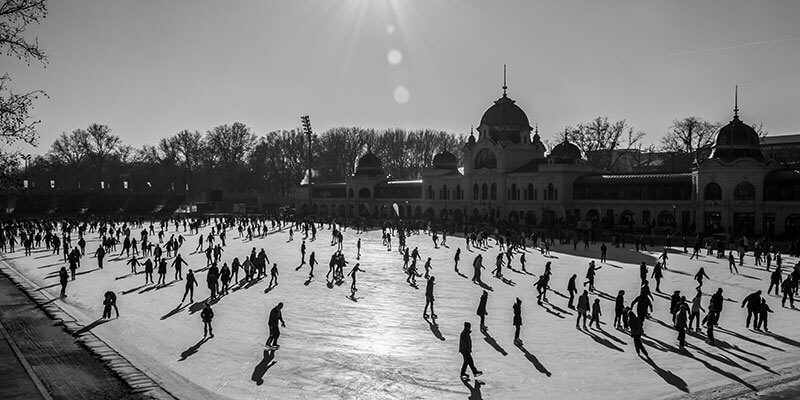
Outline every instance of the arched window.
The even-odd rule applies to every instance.
[[[704,200],[722,200],[722,190],[719,184],[714,182],[710,182],[712,183],[707,184],[704,190]]]
[[[755,200],[755,189],[753,185],[747,182],[742,182],[736,186],[734,190],[734,200]]]
[[[497,161],[496,157],[492,151],[488,149],[483,149],[479,151],[475,158],[474,166],[475,170],[483,168],[494,169],[497,167]]]
[[[480,191],[479,186],[476,182],[473,186],[473,198],[474,200],[478,200]]]
[[[366,188],[361,188],[363,189],[360,189],[358,194],[359,198],[369,198],[370,196],[370,190]]]
[[[530,182],[527,186],[527,200],[532,200],[534,199],[533,195],[534,189],[532,184]]]
[[[442,190],[442,198],[446,200],[449,198],[449,194],[448,190],[447,185],[443,185]]]
[[[460,185],[456,185],[454,192],[454,199],[459,200],[457,199],[462,199],[461,193],[461,189]]]
[[[554,200],[555,194],[554,187],[552,183],[548,183],[545,196],[545,200]]]
[[[496,183],[492,183],[491,188],[491,200],[496,200],[497,198],[497,187]]]
[[[620,225],[632,225],[634,222],[633,218],[634,216],[633,211],[625,209],[621,214],[619,222]]]
[[[487,200],[488,198],[488,184],[484,183],[482,186],[481,197],[482,200]]]
[[[511,197],[510,195],[511,200],[517,200],[517,189],[516,184],[512,184],[511,187]]]
[[[657,218],[657,225],[660,226],[673,226],[675,225],[675,221],[673,213],[670,211],[665,210],[660,212]]]

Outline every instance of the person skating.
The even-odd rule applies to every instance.
[[[268,318],[268,325],[270,333],[265,346],[271,347],[276,349],[280,347],[277,342],[280,335],[280,330],[278,324],[280,321],[281,326],[285,328],[285,323],[282,317],[282,313],[283,303],[279,302],[271,311]]]
[[[781,285],[782,295],[783,293],[782,300],[782,307],[785,307],[788,298],[790,304],[790,308],[794,308],[794,279],[790,276],[785,279]]]
[[[755,329],[760,332],[762,325],[764,331],[768,332],[768,314],[773,312],[765,301],[767,300],[762,298],[761,304],[759,308],[759,319],[756,325]]]
[[[648,273],[648,268],[645,262],[643,260],[640,264],[640,276],[641,284],[644,284],[645,281],[647,281]]]
[[[103,261],[106,254],[105,248],[101,245],[102,246],[99,246],[95,253],[95,255],[98,261],[98,265],[99,269],[103,269]],[[66,249],[65,247],[65,251],[66,253]]]
[[[591,318],[589,324],[589,328],[591,328],[594,322],[596,329],[600,330],[601,329],[599,317],[602,315],[600,305],[600,299],[595,299],[592,305]]]
[[[137,274],[137,266],[140,265],[140,264],[135,254],[134,254],[131,259],[126,262],[126,264],[131,265],[131,273],[133,274]]]
[[[540,276],[535,284],[535,287],[537,291],[537,304],[542,306],[542,301],[547,301],[546,295],[549,285],[550,274],[544,274]]]
[[[472,372],[475,377],[482,375],[482,372],[475,367],[472,355],[471,324],[468,322],[464,322],[464,328],[460,334],[459,347],[459,353],[462,355],[463,361],[460,374],[461,380],[468,380],[469,376],[465,373],[468,366],[469,366]]]
[[[434,302],[435,300],[434,295],[435,277],[431,276],[427,279],[425,298],[426,296],[426,302],[423,313],[423,317],[427,318],[428,316],[427,312],[429,305],[431,310],[431,318],[437,318],[434,309]]]
[[[703,285],[703,278],[710,279],[706,273],[705,272],[703,267],[701,267],[695,275],[694,278],[698,283],[697,290],[701,290]]]
[[[182,265],[182,264],[187,266],[188,268],[188,264],[182,257],[179,253],[173,261],[172,265],[175,270],[175,280],[183,280],[181,271]]]
[[[482,255],[478,254],[480,255],[477,255],[473,262],[473,273],[472,282],[475,283],[479,284],[482,282],[481,279],[481,269],[485,268],[482,263]]]
[[[273,265],[270,270],[270,281],[268,287],[272,287],[273,285],[273,280],[276,287],[278,283],[278,277],[279,273],[278,270],[277,263],[273,263]]]
[[[584,282],[584,286],[589,285],[589,289],[590,291],[594,291],[595,289],[594,282],[596,274],[596,271],[602,268],[603,267],[598,267],[596,266],[594,261],[590,261],[590,264],[587,270],[586,276],[587,280],[587,281]]]
[[[517,297],[516,300],[512,307],[513,311],[513,324],[515,328],[514,339],[514,344],[519,346],[522,342],[519,337],[521,327],[522,323],[521,308],[522,301]]]
[[[361,246],[361,238],[359,238],[356,245],[357,249],[357,260],[360,260]],[[312,254],[313,256],[313,253]],[[312,268],[313,270],[313,267]]]
[[[165,259],[160,259],[158,262],[158,280],[157,284],[166,284],[165,279],[166,279],[167,267],[167,263]]]
[[[496,258],[496,267],[492,272],[495,276],[497,278],[501,278],[502,276],[502,267],[504,263],[503,258],[503,254],[501,251]]]
[[[355,292],[358,290],[356,284],[357,286],[357,280],[356,276],[357,272],[362,272],[364,271],[358,267],[360,267],[360,263],[356,263],[349,273],[347,274],[352,278],[351,289],[351,296],[355,298]]]
[[[568,308],[573,309],[574,309],[574,303],[573,305],[575,294],[577,293],[576,282],[577,274],[573,274],[571,278],[569,279],[567,287],[567,291],[569,295]]]
[[[212,264],[207,273],[206,278],[207,286],[210,292],[210,299],[216,299],[218,294],[218,289],[219,270],[216,264]]]
[[[525,253],[522,253],[520,256],[521,271],[527,273],[526,266],[526,260]]]
[[[61,288],[60,297],[62,298],[67,297],[66,293],[66,289],[69,278],[69,275],[67,271],[66,267],[62,266],[59,272],[59,276]]]
[[[689,308],[685,301],[685,297],[682,297],[677,307],[676,316],[674,320],[675,327],[678,332],[679,349],[683,350],[685,346],[686,333],[687,325],[687,316],[689,312]]]
[[[182,298],[181,302],[182,304],[188,294],[190,298],[190,303],[194,303],[193,298],[194,287],[199,285],[198,284],[195,277],[193,271],[189,269],[187,274],[185,288],[185,292]]]
[[[204,325],[204,338],[207,337],[214,338],[213,331],[212,324],[211,324],[214,317],[214,313],[209,303],[205,301],[204,306],[201,312],[201,319]]]
[[[770,281],[770,285],[767,292],[768,296],[772,291],[774,286],[775,295],[779,295],[779,289],[783,280],[782,273],[781,269],[777,269],[771,273]]]
[[[153,278],[153,276],[154,268],[152,260],[148,258],[143,264],[144,264],[145,270],[145,277],[146,281],[145,284],[151,283],[150,284],[154,283]]]
[[[702,322],[703,325],[710,325],[717,326],[724,302],[723,292],[723,288],[718,288],[717,292],[713,295],[711,297],[709,301],[708,314],[704,318]],[[713,340],[710,341],[713,343]]]
[[[642,344],[641,338],[644,332],[643,329],[643,321],[631,310],[628,314],[628,321],[630,329],[631,337],[632,337],[637,355],[641,356],[643,354],[648,359],[650,358],[645,348]]]
[[[458,263],[460,259],[461,250],[462,249],[458,248],[457,249],[454,256],[454,268],[455,272],[459,273],[458,267]]]
[[[587,329],[586,325],[587,315],[590,309],[589,297],[588,296],[588,291],[584,290],[583,294],[578,298],[577,311],[576,328],[580,329],[581,320],[583,320],[583,330]]]
[[[679,290],[677,290],[671,295],[670,300],[670,308],[669,310],[672,317],[672,320],[673,324],[675,323],[676,315],[679,306],[681,301],[681,297],[682,297]]]
[[[305,240],[302,241],[300,252],[301,250],[301,265],[303,265],[305,264],[306,246]]]
[[[625,310],[624,298],[625,292],[624,290],[620,290],[617,295],[615,301],[615,310],[614,327],[618,329],[622,329],[622,324],[623,314]]]
[[[312,252],[309,257],[309,263],[310,269],[308,279],[309,280],[313,279],[314,276],[313,271],[314,273],[314,268],[318,263],[316,259],[315,252]],[[361,257],[357,257],[358,260]]]
[[[432,267],[431,264],[431,257],[428,257],[425,263],[423,268],[424,270],[424,278],[427,279],[430,275],[430,271]]]
[[[732,251],[729,251],[728,262],[729,260],[729,269],[731,273],[734,273],[734,269],[736,274],[738,274],[738,268],[737,268],[735,259]]]
[[[653,270],[652,277],[655,279],[656,283],[656,292],[660,293],[660,284],[661,280],[663,277],[663,271],[662,264],[658,262],[656,262],[656,263]]]
[[[487,309],[488,291],[484,290],[480,298],[479,303],[476,314],[480,317],[480,322],[479,329],[482,331],[486,331],[487,327],[485,324],[485,316],[488,314]]]
[[[698,289],[696,292],[696,294],[692,300],[691,308],[691,312],[689,318],[688,328],[691,330],[692,323],[695,322],[696,327],[694,331],[700,332],[700,311],[707,311],[701,306],[702,292]]]
[[[643,322],[653,307],[651,298],[647,293],[641,292],[633,301],[630,305],[632,309],[636,305],[636,312],[639,320]]]
[[[221,295],[227,295],[229,291],[229,286],[231,278],[231,273],[227,263],[223,263],[223,266],[220,271],[220,280],[222,284],[221,291]]]
[[[743,308],[747,307],[748,314],[746,320],[746,328],[749,328],[752,316],[753,320],[753,325],[754,329],[758,324],[759,320],[759,310],[761,303],[761,290],[759,290],[753,293],[752,293],[745,298],[742,302],[741,307]]]

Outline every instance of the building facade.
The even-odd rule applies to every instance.
[[[380,159],[370,151],[360,158],[354,173],[342,182],[316,182],[298,187],[295,193],[297,210],[302,214],[330,215],[348,217],[417,218],[458,222],[503,221],[513,224],[550,227],[558,225],[579,228],[653,228],[669,231],[724,233],[735,235],[792,235],[800,233],[800,172],[762,153],[757,132],[739,119],[737,107],[731,121],[718,132],[713,153],[685,173],[611,174],[596,170],[587,164],[579,148],[566,140],[556,145],[548,152],[539,135],[531,126],[526,113],[508,96],[504,86],[502,96],[486,110],[476,131],[471,132],[464,152],[463,169],[454,154],[445,149],[433,158],[433,167],[416,180],[398,180],[390,178],[382,169]]]

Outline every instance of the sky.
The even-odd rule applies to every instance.
[[[8,57],[0,58],[3,71],[11,74],[15,91],[42,89],[50,96],[37,101],[32,115],[41,120],[39,148],[24,150],[44,154],[59,134],[99,123],[108,125],[126,143],[138,148],[184,129],[205,132],[218,125],[243,122],[258,136],[274,130],[298,128],[301,115],[309,115],[315,132],[338,126],[417,129],[428,128],[466,134],[502,93],[503,65],[507,65],[508,94],[527,114],[544,139],[552,139],[567,126],[588,121],[597,116],[626,120],[635,130],[645,132],[647,143],[658,143],[674,119],[695,115],[713,121],[729,121],[732,115],[735,84],[739,86],[740,117],[747,123],[760,124],[772,135],[800,133],[800,1],[684,0],[680,1],[400,0],[162,1],[72,0],[49,2],[49,14],[42,24],[29,29],[49,56],[47,65],[22,63]]]

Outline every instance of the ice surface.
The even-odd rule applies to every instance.
[[[79,321],[87,325],[101,317],[104,291],[115,290],[122,316],[91,330],[180,398],[189,399],[233,398],[238,399],[289,398],[439,399],[460,398],[634,399],[668,397],[733,382],[746,385],[750,377],[769,373],[800,360],[796,310],[782,308],[778,297],[766,296],[773,311],[769,323],[774,336],[745,329],[741,300],[754,290],[768,288],[769,272],[754,267],[751,253],[737,276],[729,273],[726,261],[706,256],[692,261],[676,247],[671,254],[661,289],[666,295],[655,294],[655,320],[645,321],[645,343],[654,362],[649,363],[636,355],[630,337],[612,327],[615,294],[624,288],[628,304],[638,292],[640,260],[652,267],[662,248],[637,254],[632,248],[609,248],[608,261],[597,274],[596,287],[605,294],[589,295],[601,299],[603,330],[576,331],[574,311],[566,308],[566,281],[575,272],[582,283],[589,260],[599,257],[599,243],[588,252],[557,244],[548,259],[537,252],[526,253],[529,275],[504,269],[508,284],[490,275],[498,249],[495,243],[486,251],[466,251],[463,238],[448,237],[448,247],[434,249],[429,235],[410,236],[408,246],[419,246],[423,261],[432,256],[432,273],[436,278],[436,326],[423,318],[425,280],[419,277],[419,290],[406,284],[400,253],[383,248],[379,230],[360,234],[348,229],[345,233],[344,251],[350,267],[358,261],[365,272],[359,274],[356,300],[350,299],[349,278],[343,285],[326,286],[327,261],[336,248],[330,245],[330,230],[321,229],[315,242],[307,242],[309,255],[314,250],[320,263],[315,270],[316,279],[305,286],[308,264],[299,269],[301,234],[289,243],[286,230],[249,242],[234,237],[238,234],[230,230],[222,261],[230,263],[234,256],[244,259],[252,247],[263,248],[280,269],[279,285],[266,293],[268,279],[236,289],[213,305],[215,338],[204,341],[198,304],[179,307],[185,282],[172,282],[174,271],[169,269],[167,287],[144,286],[144,274],[131,275],[125,259],[110,254],[103,270],[98,270],[95,258],[84,257],[77,280],[68,284],[68,298],[56,301]],[[671,328],[668,296],[676,289],[691,299],[695,285],[692,276],[703,265],[711,279],[705,282],[703,308],[711,291],[723,286],[727,300],[716,336],[719,346],[710,347],[694,334],[688,335],[688,352],[677,353],[677,333]],[[5,255],[15,268],[55,297],[59,291],[57,272],[63,258],[42,250],[24,258],[21,251]],[[490,287],[486,336],[479,331],[476,310],[482,289],[453,270],[453,254],[461,246],[460,271],[471,279],[471,263],[476,254],[485,254],[483,279]],[[473,355],[484,385],[460,382],[458,340],[464,321],[473,322]],[[282,300],[285,324],[276,353],[264,352],[269,310]],[[548,304],[537,306],[533,284],[548,260],[554,265]],[[205,254],[193,252],[198,236],[171,230],[166,235],[182,233],[187,240],[181,252],[193,270],[205,268]],[[512,305],[516,296],[523,300],[522,347],[513,344]],[[196,302],[208,298],[204,270],[197,274]],[[88,234],[87,255],[97,249],[97,234]],[[362,257],[356,261],[355,241],[362,237]],[[798,260],[784,256],[784,271]],[[518,254],[511,266],[519,269]]]

